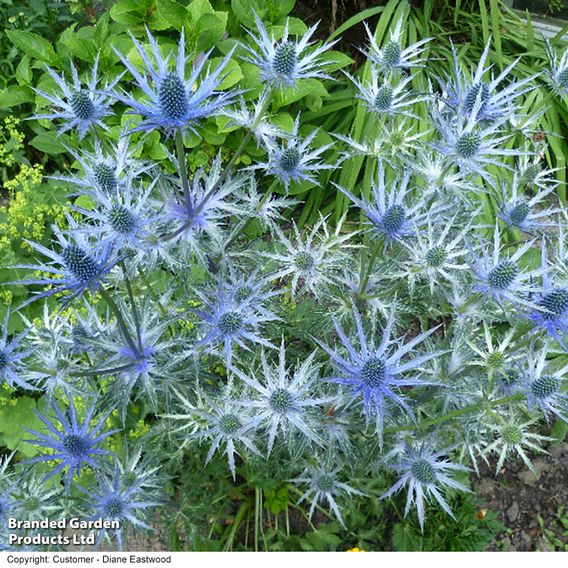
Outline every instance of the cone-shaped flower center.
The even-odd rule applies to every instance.
[[[440,246],[436,245],[427,251],[426,257],[426,261],[429,266],[435,268],[442,266],[446,259],[446,252],[444,248]]]
[[[296,67],[297,59],[296,49],[295,45],[289,42],[282,42],[275,50],[273,62],[273,68],[276,73],[285,77],[290,77],[293,73]]]
[[[472,112],[475,105],[479,95],[481,99],[481,103],[479,112],[483,111],[487,105],[487,102],[490,97],[490,92],[489,87],[486,83],[480,82],[472,86],[466,97],[465,102],[465,110],[468,114]]]
[[[28,512],[32,512],[36,511],[39,507],[40,505],[40,501],[37,497],[33,496],[28,498],[27,498],[24,503],[24,509]]]
[[[167,119],[175,121],[184,119],[188,113],[188,101],[185,86],[182,80],[174,73],[168,73],[162,80],[159,87],[158,97],[162,113]]]
[[[105,507],[105,513],[107,517],[120,517],[123,513],[125,509],[125,505],[123,499],[118,496],[114,496],[109,498],[106,502]]]
[[[528,204],[524,202],[517,202],[511,209],[509,213],[509,218],[512,225],[516,226],[520,226],[526,219],[530,212],[530,208]]]
[[[89,440],[79,435],[75,434],[70,434],[63,437],[62,445],[64,449],[71,457],[76,459],[78,458],[82,459],[88,454],[91,449],[91,445]]]
[[[219,329],[223,335],[231,335],[237,333],[242,327],[244,321],[242,315],[237,312],[232,311],[224,313],[219,319],[218,324]]]
[[[125,207],[120,205],[116,205],[109,211],[108,215],[109,223],[116,232],[123,234],[128,234],[132,232],[136,225],[136,217]]]
[[[425,484],[434,482],[436,478],[434,467],[430,463],[423,459],[419,459],[411,465],[411,472],[414,477],[420,482]]]
[[[557,82],[559,86],[560,86],[564,89],[568,89],[568,67],[559,71],[557,75]]]
[[[82,90],[72,92],[70,103],[73,111],[76,117],[82,120],[90,120],[96,113],[95,107],[87,92]]]
[[[240,302],[247,299],[252,295],[253,291],[252,287],[247,285],[245,285],[238,288],[235,293],[235,301]]]
[[[400,232],[404,225],[406,220],[406,211],[403,206],[396,204],[388,208],[383,216],[382,223],[386,233],[390,235],[396,235]]]
[[[372,388],[376,388],[380,386],[386,377],[387,367],[386,362],[384,359],[373,357],[364,363],[360,373],[362,383],[367,387]]]
[[[394,96],[393,93],[393,89],[387,85],[382,85],[377,91],[374,102],[374,107],[377,111],[382,112],[388,112],[391,108],[393,101]]]
[[[507,444],[514,445],[521,444],[523,437],[522,431],[518,427],[514,426],[505,426],[502,431],[502,436],[504,440]]]
[[[498,351],[494,351],[487,356],[487,365],[490,369],[495,370],[502,369],[505,363],[505,358],[502,352]]]
[[[326,493],[330,493],[333,489],[335,484],[334,480],[332,476],[328,474],[322,474],[317,477],[316,481],[316,485],[319,491]]]
[[[504,290],[508,288],[514,281],[519,272],[518,266],[507,260],[499,263],[489,272],[487,279],[490,286],[495,289]]]
[[[541,172],[541,167],[536,163],[532,163],[534,164],[530,164],[525,168],[520,177],[520,184],[523,186],[532,186],[534,183],[537,177]]]
[[[219,422],[219,427],[222,432],[226,434],[233,434],[241,427],[241,423],[237,416],[233,414],[229,413],[224,415],[220,417]]]
[[[67,269],[71,272],[74,277],[83,282],[87,282],[99,274],[99,268],[96,262],[84,251],[79,246],[72,244],[63,249],[61,256]]]
[[[138,478],[138,477],[134,471],[129,471],[125,472],[122,478],[122,482],[125,487],[130,487],[135,484]]]
[[[307,272],[313,268],[315,264],[315,261],[313,257],[309,252],[305,251],[301,251],[296,254],[295,258],[295,262],[296,266],[299,270],[303,272]]]
[[[280,159],[280,167],[286,172],[291,172],[296,169],[300,162],[300,155],[299,151],[295,148],[288,148],[282,152]]]
[[[558,288],[545,294],[540,300],[538,305],[548,311],[542,312],[542,316],[546,319],[552,320],[561,315],[568,313],[568,289]]]
[[[398,65],[400,61],[402,53],[402,48],[400,44],[396,41],[390,40],[383,48],[382,52],[383,60],[384,64],[390,67],[394,67]]]
[[[99,163],[94,166],[93,171],[95,180],[98,186],[104,191],[108,193],[112,193],[116,192],[118,182],[116,178],[114,169],[106,163]]]
[[[277,388],[271,395],[269,399],[269,403],[273,410],[279,413],[283,414],[287,412],[291,407],[293,403],[293,398],[291,394],[288,390],[281,388]]]
[[[531,390],[533,394],[536,398],[544,399],[550,396],[558,391],[560,387],[560,382],[558,378],[552,375],[542,375],[531,384]]]
[[[473,158],[477,153],[479,149],[481,140],[479,134],[474,132],[469,132],[462,135],[458,140],[456,146],[456,152],[459,157],[467,159]]]

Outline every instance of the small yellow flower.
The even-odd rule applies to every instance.
[[[365,552],[365,550],[363,549],[357,548],[359,547],[353,547],[355,548],[348,549],[347,552]]]

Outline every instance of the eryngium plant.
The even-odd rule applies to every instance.
[[[134,41],[136,58],[117,50],[124,76],[103,86],[97,78],[97,63],[83,81],[72,65],[72,83],[50,70],[58,90],[42,93],[55,109],[36,118],[52,118],[61,131],[77,129],[81,146],[70,151],[82,171],[63,177],[82,201],[70,205],[66,223],[54,227],[52,243],[29,242],[38,259],[27,276],[13,277],[31,290],[28,302],[45,301],[44,321],[27,321],[27,330],[13,335],[6,320],[0,339],[0,376],[7,385],[48,402],[28,440],[38,451],[27,463],[3,461],[0,483],[0,519],[22,509],[20,487],[33,487],[31,500],[49,496],[49,505],[83,517],[119,519],[122,530],[101,532],[96,540],[111,539],[128,546],[128,530],[147,530],[177,509],[168,500],[188,467],[227,483],[246,483],[270,465],[278,483],[297,485],[297,506],[327,511],[349,529],[350,502],[380,497],[367,488],[379,475],[391,484],[384,499],[405,493],[405,515],[415,510],[423,528],[429,506],[438,506],[452,516],[452,491],[468,491],[468,471],[477,470],[477,460],[498,459],[497,469],[518,456],[532,468],[525,450],[540,451],[539,423],[568,419],[567,371],[568,297],[564,232],[555,235],[560,209],[554,199],[555,181],[528,129],[516,129],[520,103],[534,87],[532,78],[516,81],[514,64],[499,75],[486,62],[490,43],[476,69],[463,70],[456,49],[448,76],[429,81],[429,93],[413,91],[414,79],[427,71],[428,37],[409,45],[400,20],[381,44],[370,31],[363,70],[349,77],[365,106],[372,136],[354,140],[338,134],[336,145],[343,160],[362,153],[376,157],[365,183],[351,191],[338,186],[351,203],[351,213],[339,222],[322,214],[315,226],[306,227],[294,216],[295,196],[317,185],[345,162],[327,161],[332,145],[297,114],[290,132],[272,120],[271,102],[317,78],[332,81],[325,56],[330,44],[314,44],[315,28],[293,40],[290,28],[269,31],[257,17],[257,30],[216,65],[204,54],[188,55],[184,33],[179,34],[176,53],[168,53],[151,34]],[[206,122],[222,118],[243,131],[240,149],[228,156],[223,151],[198,170],[188,167],[187,136],[199,136]],[[253,95],[222,87],[229,63],[237,55],[259,69],[259,87]],[[167,160],[154,163],[137,160],[128,134],[159,135]],[[565,93],[566,53],[547,71],[556,95]],[[116,144],[105,122],[114,110],[127,126]],[[430,125],[420,137],[408,128],[417,116]],[[405,151],[383,152],[385,132]],[[254,159],[236,167],[251,141]],[[132,441],[133,419],[138,425],[136,447]],[[13,469],[26,481],[17,484]]]

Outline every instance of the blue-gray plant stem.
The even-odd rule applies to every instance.
[[[127,273],[127,269],[125,264],[123,260],[120,260],[120,265],[123,272],[126,287],[132,312],[134,324],[135,324],[137,338],[139,351],[143,350],[142,344],[140,318],[132,290],[130,280]]]
[[[175,135],[176,153],[180,178],[181,180],[184,198],[186,208],[190,217],[194,216],[193,202],[191,196],[187,168],[185,150],[183,139],[183,135],[181,130],[177,130]]]

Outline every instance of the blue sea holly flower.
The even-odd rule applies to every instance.
[[[513,255],[505,258],[501,257],[501,248],[499,227],[496,223],[494,234],[493,251],[491,252],[482,247],[478,256],[471,253],[467,261],[475,276],[474,290],[481,293],[486,298],[492,298],[499,303],[505,300],[514,304],[518,304],[528,307],[534,307],[534,304],[527,299],[528,295],[537,291],[532,283],[537,275],[542,274],[542,269],[527,271],[521,269],[518,263],[521,258],[534,244],[534,240],[526,242],[521,246],[517,248]]]
[[[157,205],[150,197],[157,179],[146,189],[139,188],[133,189],[130,180],[122,187],[119,193],[111,194],[97,189],[91,192],[91,197],[96,201],[96,209],[87,209],[75,205],[71,207],[76,211],[82,214],[91,223],[81,225],[75,231],[87,237],[92,236],[94,241],[104,248],[110,245],[116,253],[143,249],[152,233],[152,225],[156,223],[159,218]]]
[[[354,195],[346,189],[336,185],[338,189],[344,193],[364,213],[373,229],[385,239],[385,244],[401,240],[414,234],[415,230],[421,228],[431,218],[448,207],[446,206],[434,206],[427,210],[428,195],[409,206],[405,202],[409,193],[410,171],[406,170],[401,177],[394,180],[388,189],[385,179],[385,170],[383,164],[380,160],[378,166],[377,181],[372,185],[373,197],[373,202],[370,203]]]
[[[548,369],[546,361],[547,351],[545,347],[537,357],[534,353],[530,353],[526,360],[527,368],[524,373],[524,377],[522,391],[527,398],[529,411],[538,405],[546,420],[550,421],[554,415],[568,423],[568,392],[563,388],[568,370],[568,364],[558,370]]]
[[[320,159],[322,155],[333,144],[326,144],[310,151],[310,146],[319,131],[314,129],[303,141],[298,135],[299,125],[299,115],[295,121],[291,136],[280,145],[274,140],[270,140],[268,147],[268,161],[251,166],[250,169],[263,169],[267,174],[277,176],[284,184],[287,192],[289,190],[291,182],[301,183],[302,180],[319,186],[316,176],[320,171],[334,169],[336,165],[322,163]]]
[[[541,166],[542,157],[527,154],[520,157],[517,167],[518,177],[518,183],[522,189],[528,189],[535,192],[547,190],[551,187],[554,189],[558,186],[559,182],[556,177],[555,173],[560,169],[556,168],[549,168]]]
[[[11,338],[8,337],[10,313],[9,307],[6,312],[6,316],[3,329],[0,338],[0,378],[2,382],[13,388],[19,387],[28,390],[35,390],[35,388],[31,383],[34,377],[27,372],[27,367],[24,361],[32,351],[31,349],[23,349],[22,342],[29,332],[29,328]]]
[[[545,38],[547,52],[549,60],[550,69],[545,70],[553,89],[554,93],[559,96],[565,96],[568,92],[568,50],[564,50],[562,56],[558,59],[549,41]]]
[[[7,521],[9,517],[13,516],[13,511],[15,507],[15,503],[12,494],[13,490],[16,485],[11,473],[8,469],[11,460],[15,452],[14,452],[8,456],[2,456],[0,459],[0,531],[2,531],[7,524]],[[0,543],[0,550],[2,549]],[[0,535],[3,536],[1,532]]]
[[[467,114],[461,114],[454,117],[443,117],[443,114],[435,109],[432,114],[433,123],[442,137],[441,141],[435,144],[436,149],[456,164],[464,174],[476,174],[480,176],[492,186],[493,181],[486,168],[491,165],[511,170],[514,169],[502,160],[511,156],[521,156],[524,152],[520,150],[506,147],[506,142],[511,138],[512,134],[501,134],[501,126],[510,118],[506,115],[488,123],[480,124],[479,115],[482,107],[481,90],[471,111]]]
[[[399,480],[380,498],[387,498],[397,493],[406,486],[408,492],[405,507],[405,518],[413,506],[417,509],[420,526],[423,532],[425,519],[425,505],[432,496],[446,513],[456,519],[441,492],[445,487],[460,491],[471,492],[467,487],[450,477],[449,473],[459,471],[466,472],[470,469],[462,465],[451,463],[447,458],[450,449],[446,449],[436,452],[427,444],[417,444],[413,447],[407,446],[396,465],[390,466],[399,474]]]
[[[274,347],[271,343],[260,335],[259,327],[266,322],[279,319],[273,313],[266,309],[258,309],[254,298],[251,294],[246,298],[238,293],[238,289],[220,280],[213,296],[197,290],[194,291],[203,304],[203,308],[195,311],[201,319],[202,337],[196,344],[195,348],[204,348],[209,352],[216,352],[220,349],[222,355],[227,363],[231,362],[234,348],[237,346],[250,352],[248,342],[267,347]]]
[[[274,230],[284,250],[277,249],[275,253],[261,253],[264,257],[277,262],[276,270],[271,277],[275,279],[291,276],[291,291],[293,299],[298,291],[306,289],[320,297],[324,294],[328,287],[336,281],[339,272],[348,260],[348,255],[347,251],[355,246],[347,242],[355,233],[341,234],[344,218],[340,220],[333,232],[329,231],[325,218],[321,218],[306,235],[302,235],[294,222],[292,226],[293,238],[289,239],[277,226]]]
[[[170,68],[170,55],[164,58],[155,39],[147,29],[147,34],[153,56],[153,62],[140,42],[131,36],[135,47],[145,67],[142,74],[120,51],[114,50],[134,79],[137,85],[147,97],[145,102],[123,91],[113,93],[116,98],[133,109],[131,113],[142,115],[144,119],[130,132],[162,130],[169,136],[177,131],[191,130],[196,133],[199,122],[203,119],[219,113],[225,106],[232,103],[237,93],[232,91],[223,92],[219,90],[222,82],[227,74],[226,67],[232,56],[232,50],[213,71],[203,74],[210,52],[195,63],[188,79],[186,81],[186,69],[189,59],[185,54],[185,36],[182,28],[174,68]]]
[[[358,348],[345,332],[342,326],[334,319],[334,324],[343,350],[333,349],[318,340],[318,344],[326,351],[335,367],[335,373],[324,379],[348,388],[350,401],[362,405],[367,424],[374,419],[376,431],[382,442],[382,434],[385,417],[389,415],[391,405],[398,406],[413,419],[414,415],[400,388],[411,386],[424,386],[435,384],[420,379],[421,365],[434,358],[439,357],[440,353],[435,351],[410,358],[405,358],[421,343],[434,333],[439,328],[434,328],[418,335],[402,346],[402,340],[392,340],[391,337],[395,322],[395,313],[391,312],[384,328],[380,343],[376,345],[374,341],[368,342],[361,317],[357,309],[353,306],[353,316],[355,323]],[[346,355],[341,354],[346,350]]]
[[[32,119],[57,119],[63,122],[59,129],[59,135],[76,127],[80,139],[84,138],[88,129],[96,125],[108,130],[102,119],[111,113],[109,108],[113,101],[108,93],[116,84],[120,80],[121,76],[108,83],[101,89],[97,88],[99,80],[97,77],[98,69],[99,55],[97,55],[92,68],[91,78],[84,87],[81,82],[74,64],[71,62],[72,81],[70,85],[64,78],[47,66],[47,71],[61,91],[62,95],[50,94],[38,89],[33,89],[39,94],[52,103],[56,110],[51,113],[33,115]]]
[[[77,186],[81,194],[89,195],[102,192],[112,196],[121,192],[123,187],[154,167],[154,164],[140,161],[133,157],[140,145],[130,148],[128,136],[122,136],[116,144],[110,144],[110,151],[104,151],[98,138],[96,138],[93,152],[82,151],[78,152],[72,148],[66,148],[81,167],[83,173],[72,176],[49,176],[53,179],[69,182]]]
[[[535,306],[528,314],[528,318],[535,324],[537,329],[542,329],[551,337],[559,343],[565,351],[568,351],[568,286],[564,285],[556,285],[551,279],[549,275],[549,271],[546,242],[543,240],[541,252],[542,258],[542,291],[534,296],[533,299]]]
[[[278,433],[291,435],[294,431],[299,433],[306,439],[321,446],[321,441],[315,430],[313,411],[318,407],[331,401],[332,397],[319,397],[315,395],[316,383],[319,379],[317,372],[318,368],[314,363],[315,352],[308,356],[301,365],[293,370],[287,367],[285,346],[282,339],[277,366],[269,363],[265,351],[261,352],[262,380],[257,379],[254,370],[245,372],[233,366],[232,372],[252,390],[253,395],[240,401],[241,405],[256,415],[254,419],[268,431],[268,455],[272,450]]]
[[[269,35],[261,20],[255,13],[255,18],[258,35],[256,35],[249,30],[247,32],[253,41],[253,45],[241,44],[247,52],[247,56],[243,58],[256,66],[261,70],[260,77],[261,81],[269,83],[277,88],[292,87],[296,88],[298,81],[306,79],[324,79],[330,77],[324,72],[325,62],[321,61],[321,55],[331,47],[336,41],[313,48],[310,40],[317,29],[317,24],[308,29],[301,39],[292,40],[289,36],[288,20],[287,20],[280,40],[276,41],[274,35]]]
[[[356,87],[358,91],[357,98],[363,100],[369,112],[375,114],[380,117],[391,117],[396,115],[400,115],[411,118],[420,119],[412,111],[412,107],[418,103],[427,100],[426,96],[419,95],[413,96],[409,88],[408,88],[414,78],[411,76],[394,80],[391,78],[383,78],[376,67],[372,65],[371,70],[371,79],[368,84],[364,84],[352,77],[347,75]]]
[[[530,198],[525,198],[523,194],[523,188],[519,182],[518,172],[514,172],[513,179],[510,188],[510,196],[509,198],[508,184],[502,183],[502,200],[499,206],[500,210],[499,217],[509,226],[530,233],[550,227],[555,226],[555,223],[545,218],[561,211],[561,208],[553,208],[543,209],[539,204],[548,195],[555,190],[556,185],[551,185],[540,191]]]
[[[357,496],[365,496],[365,494],[351,487],[346,483],[339,481],[338,476],[340,468],[331,468],[325,465],[315,467],[310,465],[304,469],[303,473],[299,477],[289,480],[291,483],[303,485],[307,484],[308,488],[302,495],[298,501],[299,504],[305,501],[311,501],[308,516],[310,521],[316,508],[320,503],[324,504],[326,502],[341,525],[346,528],[340,509],[336,499],[344,494],[347,499]]]
[[[23,304],[24,306],[38,299],[50,296],[59,292],[68,292],[64,299],[64,305],[68,304],[74,298],[81,295],[87,290],[96,291],[107,274],[114,267],[116,261],[112,253],[111,245],[93,241],[86,236],[77,233],[78,223],[67,213],[67,218],[71,233],[68,238],[56,225],[52,226],[55,239],[60,248],[60,252],[56,252],[38,243],[26,240],[31,247],[51,260],[47,263],[43,263],[35,265],[19,265],[14,267],[39,271],[52,274],[55,278],[42,278],[22,280],[15,283],[25,285],[40,285],[49,286],[48,290],[35,294]]]
[[[42,520],[47,517],[54,518],[63,512],[62,491],[60,486],[49,487],[37,476],[31,470],[20,473],[21,477],[17,488],[14,492],[14,498],[16,513],[14,516],[22,520]]]
[[[519,57],[510,64],[496,77],[492,75],[488,77],[491,67],[486,65],[491,43],[489,39],[474,72],[473,70],[468,76],[462,71],[454,45],[452,43],[453,67],[453,75],[445,84],[441,82],[445,97],[443,101],[458,114],[466,116],[470,115],[473,111],[479,97],[480,102],[476,117],[480,121],[491,121],[514,114],[516,99],[536,87],[530,84],[538,74],[530,76],[518,81],[510,80],[511,73],[521,58]],[[505,87],[501,88],[503,82],[507,83]]]
[[[44,433],[33,430],[28,431],[36,437],[27,442],[49,450],[49,453],[29,459],[28,463],[59,461],[60,462],[44,479],[49,479],[66,469],[65,484],[67,493],[69,493],[74,474],[79,476],[83,467],[88,465],[97,470],[100,466],[100,457],[110,455],[109,451],[104,450],[100,447],[103,441],[118,430],[113,430],[100,434],[101,430],[112,410],[102,415],[93,428],[89,427],[96,411],[95,402],[91,402],[81,423],[79,421],[74,403],[71,399],[65,413],[61,410],[58,404],[54,402],[52,408],[55,415],[57,426],[37,410],[33,411],[47,429],[49,433]]]
[[[425,49],[425,45],[433,38],[425,38],[403,49],[402,42],[403,30],[402,32],[403,19],[400,18],[390,33],[389,39],[380,47],[373,33],[365,23],[365,26],[370,44],[368,50],[363,52],[374,64],[386,71],[401,70],[408,70],[414,67],[424,67],[425,58],[421,57]]]
[[[153,508],[159,506],[160,502],[156,500],[147,500],[144,495],[144,491],[137,483],[125,489],[121,482],[122,477],[117,466],[112,477],[102,474],[98,475],[97,484],[94,489],[79,488],[86,498],[85,505],[94,510],[94,514],[88,519],[93,520],[100,520],[119,523],[119,528],[102,528],[98,534],[96,543],[97,547],[106,537],[110,540],[115,536],[120,551],[123,547],[123,535],[129,525],[141,529],[152,530],[150,526],[145,522],[149,512]]]
[[[173,432],[178,432],[201,426],[196,432],[192,432],[187,435],[182,443],[183,449],[197,440],[209,440],[210,445],[205,464],[209,463],[219,449],[223,449],[234,481],[236,477],[235,455],[239,455],[238,447],[243,448],[252,454],[261,456],[254,442],[255,430],[260,420],[259,417],[252,418],[249,411],[244,411],[242,405],[231,398],[229,390],[216,401],[206,396],[204,398],[205,408],[199,408],[194,405],[178,392],[175,393],[182,405],[182,411],[175,414],[168,414],[163,417],[174,421]]]

